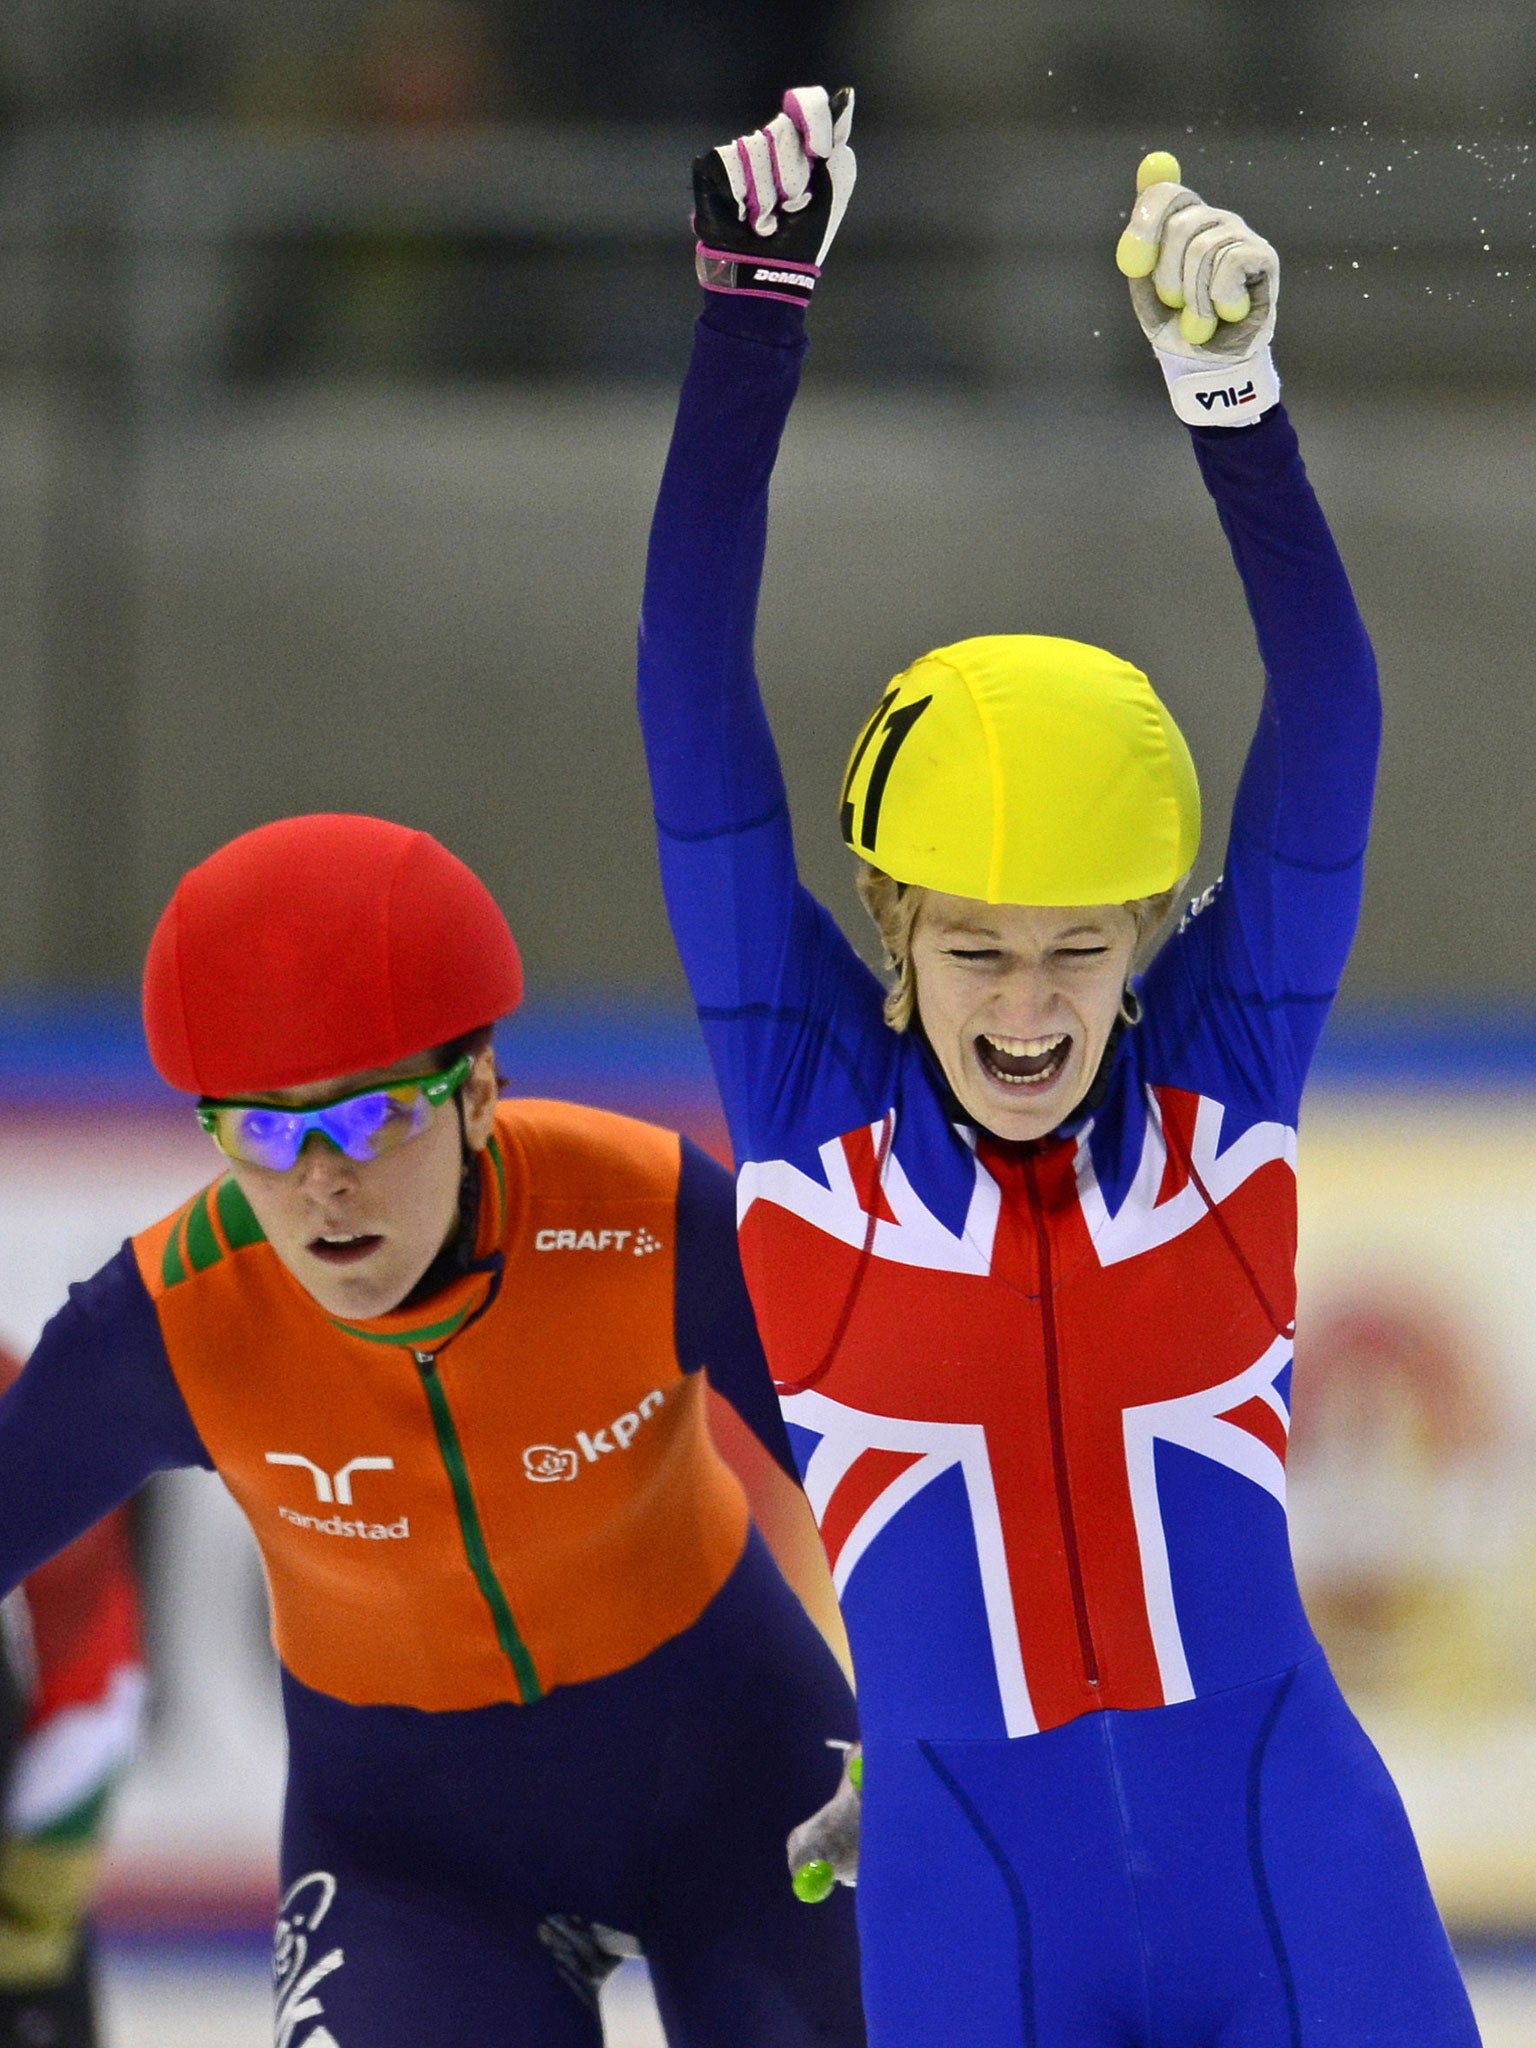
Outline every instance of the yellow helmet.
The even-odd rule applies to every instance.
[[[899,881],[988,902],[1052,906],[1134,901],[1172,888],[1193,867],[1200,839],[1200,799],[1194,764],[1178,727],[1140,670],[1100,649],[1062,638],[991,634],[927,653],[895,679],[858,739],[843,783],[842,835],[853,850]]]

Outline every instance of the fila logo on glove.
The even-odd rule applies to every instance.
[[[1195,394],[1196,401],[1207,413],[1219,402],[1225,407],[1234,408],[1256,401],[1256,386],[1251,380],[1241,388],[1228,387],[1211,391],[1202,391]]]
[[[665,1397],[660,1389],[648,1393],[634,1410],[627,1411],[606,1427],[590,1433],[580,1429],[576,1434],[576,1448],[540,1444],[527,1447],[523,1453],[526,1478],[539,1484],[576,1480],[584,1464],[595,1464],[604,1456],[628,1449],[642,1423],[663,1406]]]

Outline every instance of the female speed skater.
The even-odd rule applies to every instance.
[[[156,930],[143,982],[147,1041],[162,1076],[193,1095],[225,1171],[181,1210],[136,1235],[54,1318],[0,1412],[0,1591],[157,1471],[177,1464],[217,1469],[252,1523],[270,1584],[290,1751],[275,1966],[276,2048],[591,2048],[602,2039],[596,1989],[626,1937],[646,1954],[671,2048],[859,2048],[864,2038],[852,1910],[819,1928],[783,1882],[784,1833],[829,1796],[856,1726],[838,1662],[750,1526],[745,1497],[706,1430],[704,1374],[794,1474],[737,1261],[731,1177],[674,1133],[565,1103],[501,1101],[490,1026],[519,1002],[522,967],[507,921],[479,879],[429,835],[367,817],[284,819],[234,839],[182,879]]]
[[[1348,950],[1359,903],[1380,721],[1372,652],[1280,400],[1270,353],[1278,262],[1236,216],[1205,206],[1166,156],[1148,160],[1119,258],[1232,550],[1256,629],[1267,683],[1219,881],[1150,955],[1198,848],[1197,778],[1175,723],[1141,672],[1103,650],[1040,635],[986,635],[927,653],[889,685],[855,745],[843,784],[841,822],[895,975],[885,988],[798,881],[784,789],[752,667],[771,471],[801,370],[806,312],[852,187],[851,95],[796,91],[770,124],[695,165],[699,276],[707,291],[653,528],[641,630],[640,696],[670,912],[725,1100],[736,1153],[744,1265],[791,1436],[840,1591],[859,1683],[865,1808],[858,1893],[867,2022],[874,2048],[1427,2048],[1475,2043],[1476,2027],[1394,1786],[1338,1692],[1298,1600],[1282,1504],[1294,1303],[1295,1127],[1303,1079]]]

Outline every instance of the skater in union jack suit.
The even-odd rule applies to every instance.
[[[1349,949],[1359,905],[1380,723],[1373,653],[1282,407],[1271,355],[1278,259],[1238,217],[1203,204],[1165,154],[1146,160],[1118,257],[1242,577],[1264,667],[1263,704],[1232,819],[1223,875],[1157,947],[1196,858],[1200,821],[1195,769],[1170,712],[1131,663],[1074,641],[1022,633],[963,639],[920,658],[886,689],[855,745],[842,790],[842,824],[894,975],[882,986],[798,881],[785,793],[752,668],[770,477],[803,362],[805,313],[852,188],[851,95],[800,89],[770,125],[698,160],[698,271],[707,293],[653,529],[641,635],[640,693],[668,903],[732,1125],[744,1264],[783,1408],[843,1603],[859,1679],[865,1804],[857,1897],[873,2048],[1362,2048],[1474,2043],[1477,2032],[1395,1788],[1337,1691],[1297,1595],[1283,1508],[1295,1289],[1295,1137],[1304,1078]]]

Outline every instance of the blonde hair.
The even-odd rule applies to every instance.
[[[927,892],[921,885],[904,885],[868,862],[860,862],[856,882],[859,895],[877,930],[892,978],[884,1003],[884,1019],[893,1030],[906,1032],[916,1014],[916,984],[911,952],[912,935]],[[1133,969],[1145,968],[1157,947],[1170,911],[1187,881],[1187,876],[1169,890],[1125,904],[1137,924]]]

